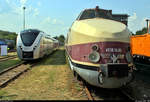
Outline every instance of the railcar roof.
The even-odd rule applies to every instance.
[[[27,29],[22,31],[21,32],[21,33],[32,32],[43,32],[37,29]]]

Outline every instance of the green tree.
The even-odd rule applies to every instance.
[[[56,37],[52,37],[58,40],[60,45],[63,46],[65,41],[65,39],[64,35],[61,34],[59,37],[55,36]]]
[[[63,43],[64,43],[65,39],[64,35],[60,35],[58,38],[59,41]]]
[[[59,42],[64,43],[65,39],[64,35],[60,35],[58,38],[57,36],[53,37],[53,38],[57,39]]]
[[[147,33],[147,28],[145,27],[143,28],[141,29],[143,30],[140,30],[136,31],[136,35],[141,35]]]
[[[11,32],[5,31],[0,30],[0,39],[3,40],[13,40],[15,42],[13,46],[17,45],[16,44],[16,42],[17,34],[15,32]]]

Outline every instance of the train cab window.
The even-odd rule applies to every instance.
[[[21,32],[21,37],[22,41],[25,46],[31,46],[40,32],[41,31],[24,31],[26,32]]]
[[[96,17],[108,19],[112,19],[112,17],[110,13],[108,11],[98,10],[99,11],[95,11],[96,15]]]
[[[80,19],[80,20],[87,19],[95,18],[95,14],[94,10],[86,10],[81,14]]]
[[[91,9],[87,10],[83,11],[83,12],[80,17],[79,20],[88,19],[96,18],[96,17],[100,18],[111,19],[113,18],[111,14],[107,11],[105,11],[100,9],[96,10],[94,9]]]

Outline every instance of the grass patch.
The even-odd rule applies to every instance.
[[[40,61],[42,62],[38,64],[43,65],[65,65],[66,64],[65,51],[64,49],[58,49],[58,50],[54,52],[50,55],[45,57],[44,59],[43,57],[43,61]]]
[[[49,75],[49,79],[48,84],[49,82],[53,83],[55,81],[56,73],[54,70],[49,73],[50,77]]]
[[[75,85],[75,89],[78,91],[79,91],[83,90],[81,89],[81,85],[78,84],[80,83],[76,83]]]
[[[17,57],[16,59],[11,59],[6,61],[0,62],[0,72],[7,68],[8,68],[21,62],[21,59],[20,61]]]
[[[12,53],[8,53],[7,55],[1,56],[0,54],[0,58],[5,58],[11,56],[17,55],[17,53],[15,52],[10,52]]]
[[[0,90],[0,100],[3,99],[5,99],[5,94],[6,96],[7,92]]]
[[[7,94],[7,92],[0,90],[0,97],[5,96],[3,95]]]

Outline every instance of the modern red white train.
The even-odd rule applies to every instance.
[[[58,48],[59,44],[58,40],[57,40],[53,38],[52,38],[48,35],[42,31],[35,29],[26,29],[28,30],[24,30],[19,33],[17,37],[17,51],[18,57],[22,60],[32,60],[41,58],[46,55],[50,54],[54,50]]]
[[[69,30],[65,44],[66,51],[67,53],[67,57],[71,68],[74,73],[77,74],[83,79],[90,84],[96,86],[104,88],[118,88],[124,85],[125,85],[131,81],[133,77],[132,75],[133,65],[132,58],[130,52],[130,37],[131,33],[128,29],[126,25],[118,21],[114,20],[111,13],[106,10],[100,9],[97,7],[93,9],[86,9],[82,11],[78,17],[73,23]]]

